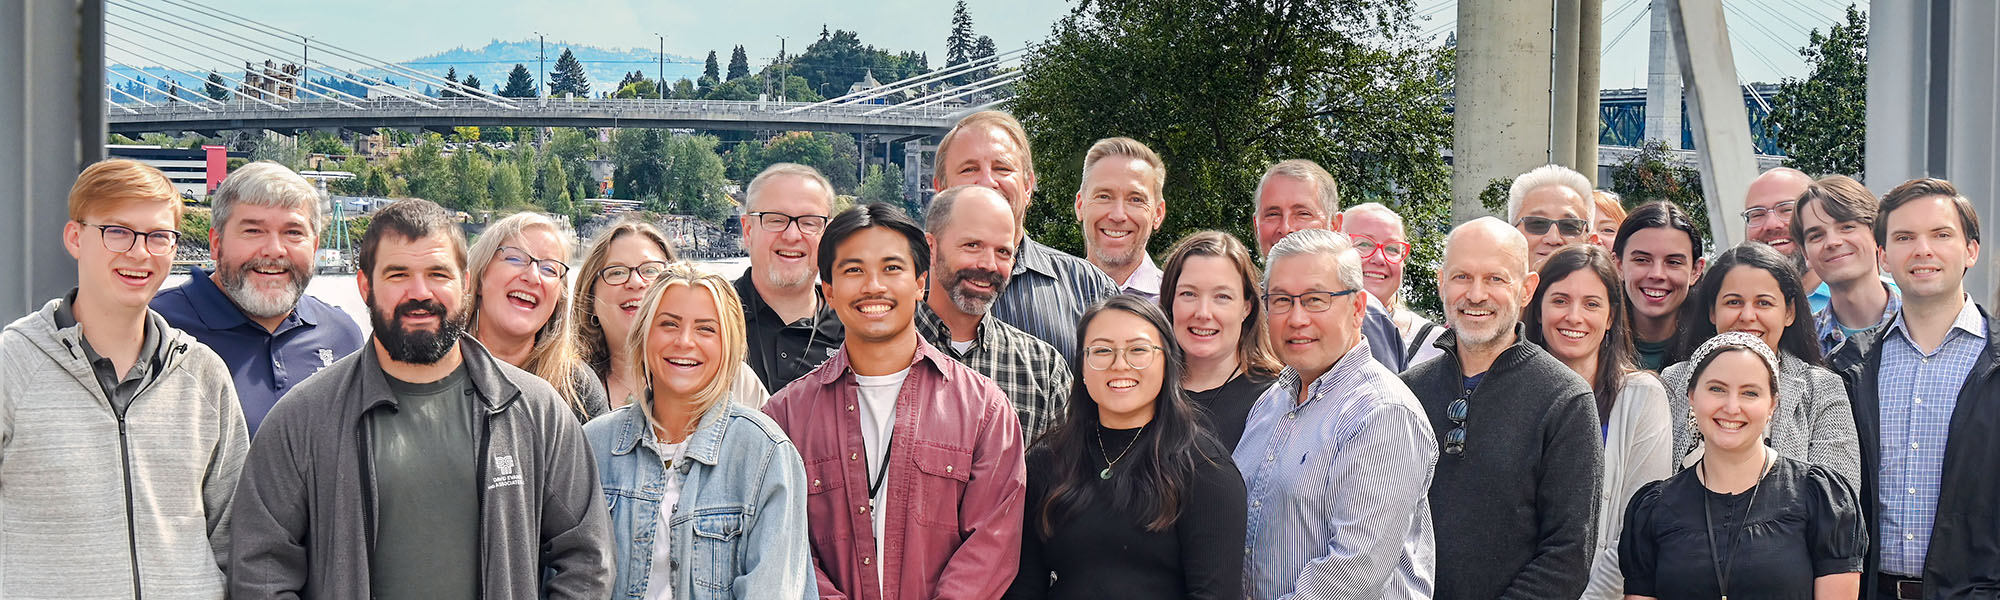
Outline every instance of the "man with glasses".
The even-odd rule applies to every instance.
[[[1306,229],[1290,234],[1270,249],[1265,282],[1266,324],[1286,369],[1253,408],[1233,458],[1245,480],[1249,510],[1244,553],[1246,592],[1252,598],[1288,597],[1430,599],[1436,563],[1428,491],[1437,457],[1436,441],[1420,404],[1405,385],[1373,358],[1361,329],[1364,313],[1362,266],[1348,238],[1324,229]]]
[[[1341,233],[1343,224],[1337,185],[1330,173],[1313,161],[1302,159],[1289,159],[1274,164],[1266,170],[1255,191],[1256,208],[1252,218],[1260,254],[1267,256],[1279,240],[1294,232],[1309,229],[1323,229]],[[1365,293],[1366,314],[1362,330],[1376,359],[1393,372],[1400,372],[1409,364],[1403,352],[1403,340],[1382,298],[1372,293]]]
[[[1530,268],[1530,242],[1506,223],[1487,216],[1459,226],[1449,236],[1438,282],[1451,329],[1440,342],[1446,356],[1406,370],[1401,377],[1421,402],[1443,444],[1429,497],[1436,524],[1437,566],[1436,599],[1577,598],[1589,580],[1602,458],[1600,423],[1590,386],[1560,361],[1526,339],[1518,318],[1538,280]]]
[[[1157,153],[1139,141],[1124,136],[1098,140],[1088,151],[1083,164],[1083,178],[1076,196],[1075,211],[1081,226],[1088,260],[1109,275],[1122,292],[1157,301],[1163,274],[1146,251],[1150,236],[1164,221],[1166,210],[1163,188],[1166,176],[1165,167]]]
[[[1340,215],[1341,229],[1349,234],[1355,249],[1360,256],[1364,289],[1392,307],[1391,318],[1405,346],[1399,349],[1407,365],[1414,365],[1441,355],[1443,351],[1434,345],[1446,329],[1408,308],[1404,290],[1404,268],[1411,251],[1402,216],[1380,203],[1368,202],[1349,207]]]
[[[218,353],[231,368],[235,388],[252,435],[275,402],[302,380],[362,346],[363,336],[358,326],[345,312],[304,292],[314,273],[314,254],[325,220],[314,185],[280,164],[263,160],[237,169],[214,191],[212,227],[207,240],[216,265],[212,274],[194,266],[186,283],[160,293],[150,304],[170,325],[185,331]]]
[[[1529,242],[1532,253],[1530,270],[1538,270],[1549,255],[1569,244],[1583,242],[1595,243],[1596,235],[1590,231],[1594,210],[1590,180],[1580,173],[1559,165],[1549,164],[1530,171],[1514,180],[1509,190],[1508,219]]]
[[[1791,258],[1804,277],[1802,283],[1805,289],[1812,291],[1808,298],[1814,311],[1822,310],[1830,297],[1819,275],[1810,269],[1801,247],[1791,231],[1790,225],[1794,218],[1798,201],[1813,182],[1812,178],[1803,172],[1789,167],[1777,167],[1764,172],[1751,182],[1745,197],[1745,209],[1741,214],[1746,226],[1746,239],[1763,242]]]
[[[758,174],[746,188],[742,232],[752,265],[734,284],[744,307],[748,349],[746,361],[767,390],[777,391],[814,368],[832,354],[844,337],[840,321],[828,307],[822,305],[814,287],[818,244],[829,216],[835,193],[829,181],[812,167],[791,163],[775,163]]]
[[[182,204],[171,182],[158,170],[134,161],[114,159],[91,165],[79,175],[70,193],[63,242],[76,261],[78,287],[0,331],[0,502],[0,583],[7,597],[121,597],[221,598],[230,544],[230,510],[249,442],[242,411],[232,390],[230,370],[216,354],[148,309],[148,303],[167,275],[177,247]]]

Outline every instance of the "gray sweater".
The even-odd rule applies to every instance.
[[[114,411],[81,348],[81,327],[58,328],[54,317],[59,299],[7,326],[0,334],[0,594],[8,598],[222,598],[230,543],[230,503],[249,442],[245,421],[235,396],[230,371],[215,353],[169,325],[155,312],[147,315],[161,336],[156,355],[138,359],[159,361],[155,378],[134,397],[122,416]]]

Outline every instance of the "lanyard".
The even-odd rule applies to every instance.
[[[886,471],[889,464],[893,449],[893,432],[888,439],[884,439],[884,455],[874,474],[869,479],[868,491],[871,501],[876,498],[881,488],[886,482]]]
[[[1732,569],[1740,533],[1745,529],[1758,491],[1761,487],[1761,478],[1766,469],[1760,470],[1759,481],[1751,487],[1750,494],[1741,518],[1729,535],[1729,556],[1726,560],[1718,553],[1715,539],[1713,519],[1710,507],[1709,491],[1704,486],[1703,500],[1705,532],[1713,561],[1712,565],[1721,593],[1721,600],[1728,600],[1729,579]],[[1705,479],[1705,460],[1699,464]]]

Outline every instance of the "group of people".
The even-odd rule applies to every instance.
[[[582,247],[565,223],[525,212],[489,224],[471,245],[449,212],[425,200],[402,200],[373,214],[357,256],[370,332],[305,291],[324,221],[313,186],[276,163],[248,164],[217,188],[208,242],[217,267],[161,292],[178,244],[181,202],[158,170],[117,159],[87,167],[72,189],[63,240],[78,264],[78,287],[0,332],[0,592],[10,597],[1113,598],[1984,598],[2000,586],[2000,484],[1980,471],[2000,458],[1996,328],[1962,284],[1978,253],[1978,215],[1947,181],[1916,179],[1878,198],[1853,180],[1774,169],[1756,180],[1742,214],[1754,240],[1715,253],[1681,208],[1659,201],[1634,207],[1554,164],[1515,178],[1505,218],[1476,218],[1451,230],[1437,275],[1442,324],[1411,310],[1403,279],[1412,246],[1400,214],[1377,202],[1342,206],[1333,176],[1309,160],[1272,164],[1252,193],[1255,248],[1221,230],[1186,235],[1156,264],[1146,248],[1169,210],[1162,157],[1132,138],[1102,139],[1087,152],[1073,205],[1087,253],[1076,258],[1029,239],[1023,219],[1037,185],[1028,135],[1013,116],[991,110],[966,117],[938,143],[934,197],[920,221],[887,204],[835,211],[833,186],[809,166],[773,164],[745,186],[743,232],[751,267],[734,282],[678,259],[666,235],[639,220],[617,221]]]

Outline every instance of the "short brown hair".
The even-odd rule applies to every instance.
[[[175,222],[178,223],[184,211],[171,180],[156,168],[134,160],[113,158],[94,163],[79,174],[70,191],[68,198],[68,212],[70,220],[81,222],[89,218],[130,204],[142,202],[163,202],[171,204]]]
[[[1980,229],[1978,215],[1968,199],[1961,195],[1949,181],[1935,178],[1920,178],[1910,180],[1894,188],[1882,198],[1873,228],[1873,232],[1877,246],[1886,246],[1889,215],[1909,202],[1936,196],[1943,196],[1950,199],[1960,219],[1962,234],[1970,241],[1976,243],[1980,241]]]
[[[1872,227],[1877,220],[1879,205],[1874,195],[1862,183],[1843,175],[1830,175],[1821,178],[1810,184],[1795,205],[1788,227],[1792,238],[1800,243],[1805,241],[1803,218],[1806,208],[1817,202],[1823,212],[1836,223],[1853,222]]]
[[[956,138],[962,131],[985,126],[997,127],[1021,148],[1023,164],[1019,167],[1030,177],[1034,176],[1032,149],[1024,127],[1019,120],[1007,112],[996,110],[986,110],[967,115],[942,137],[937,146],[934,164],[939,170],[933,176],[935,180],[941,180],[948,161],[948,154]]]
[[[358,251],[358,262],[364,277],[372,277],[378,249],[383,237],[392,234],[407,240],[419,240],[436,235],[444,235],[454,253],[461,272],[467,267],[467,244],[464,234],[449,211],[428,200],[412,198],[396,201],[373,214]]]
[[[1316,162],[1306,159],[1288,159],[1277,163],[1268,168],[1260,178],[1252,200],[1254,205],[1261,196],[1261,192],[1267,182],[1274,177],[1286,177],[1313,184],[1324,218],[1330,220],[1340,212],[1340,203],[1337,183],[1331,174]]]
[[[1164,200],[1164,184],[1166,177],[1166,168],[1160,156],[1145,144],[1129,137],[1113,137],[1099,140],[1090,147],[1083,162],[1083,180],[1079,182],[1079,193],[1086,192],[1081,187],[1087,184],[1088,172],[1098,162],[1106,158],[1119,157],[1141,160],[1154,170],[1149,182],[1156,200]]]

